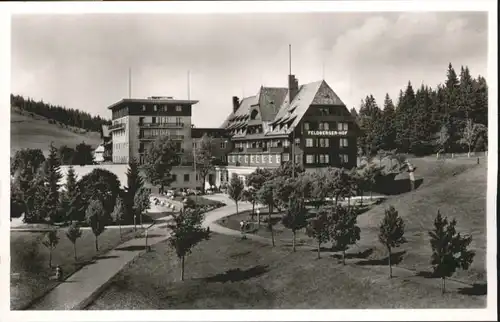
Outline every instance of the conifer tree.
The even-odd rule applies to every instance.
[[[47,194],[44,203],[42,207],[47,219],[52,223],[56,220],[60,211],[59,184],[59,182],[62,177],[60,170],[60,164],[58,156],[57,150],[52,143],[51,143],[48,157],[43,166],[44,183]]]
[[[392,249],[406,243],[406,239],[404,237],[404,224],[403,220],[393,206],[390,206],[388,210],[386,208],[384,217],[379,227],[379,241],[386,247],[388,252],[389,275],[392,279],[392,265],[391,261]]]
[[[432,251],[431,263],[433,267],[434,275],[442,279],[442,292],[445,293],[445,279],[452,276],[458,268],[467,270],[472,263],[475,255],[475,251],[467,250],[472,240],[472,236],[463,236],[459,233],[457,233],[455,227],[457,223],[455,219],[450,222],[438,212],[434,222],[434,229],[429,232],[430,240]]]
[[[139,167],[134,157],[129,161],[129,167],[126,174],[127,176],[127,185],[124,189],[123,207],[124,212],[123,216],[124,221],[128,223],[132,222],[134,218],[134,199],[137,192],[144,186],[144,181],[140,174]]]
[[[208,240],[210,236],[210,232],[208,228],[206,229],[202,227],[203,214],[197,209],[184,209],[178,214],[174,214],[172,222],[168,226],[168,228],[171,232],[171,238],[169,238],[169,244],[175,251],[177,256],[181,262],[181,281],[184,281],[185,258],[197,244],[204,240]]]
[[[329,229],[330,239],[334,248],[342,251],[343,256],[341,260],[345,266],[345,253],[349,246],[355,244],[360,238],[360,229],[357,225],[357,215],[351,207],[344,207],[339,205],[333,208],[332,208],[329,214],[329,223],[330,221]]]

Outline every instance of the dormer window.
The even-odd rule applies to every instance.
[[[258,114],[258,111],[257,110],[253,110],[251,113],[250,118],[251,120],[255,120]]]

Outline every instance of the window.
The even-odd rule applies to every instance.
[[[260,163],[260,155],[256,155],[256,163]]]
[[[250,161],[252,164],[255,163],[255,155],[251,155],[250,160]]]
[[[319,156],[319,163],[323,164],[324,162],[325,164],[325,160],[324,156],[326,156],[322,154],[320,155]]]
[[[319,141],[319,146],[322,147],[329,147],[329,138],[320,138]]]
[[[348,123],[339,122],[338,125],[338,131],[348,131]]]
[[[221,149],[225,149],[226,147],[227,142],[224,141],[220,143],[220,147]]]
[[[154,105],[153,108],[154,112],[157,112],[157,105]]]
[[[244,160],[245,163],[248,163],[248,155],[245,155]]]
[[[178,105],[175,107],[176,112],[181,112],[182,110],[182,106]]]
[[[306,138],[306,147],[313,147],[314,145],[313,139],[311,138]]]
[[[196,149],[197,147],[197,142],[193,142],[193,148]]]
[[[329,123],[326,123],[325,121],[324,126],[324,130],[327,131],[329,130]]]
[[[176,182],[177,180],[177,175],[176,174],[172,174],[172,178],[173,182]]]
[[[290,143],[290,141],[288,140],[284,140],[283,145],[285,147],[289,147]]]
[[[262,163],[267,163],[267,155],[262,155]]]
[[[176,123],[175,121],[176,125],[182,125],[182,118],[180,117],[176,117]]]
[[[340,141],[340,147],[348,147],[348,139],[346,138],[341,138]]]
[[[348,162],[348,155],[346,154],[341,154],[340,157],[340,162],[343,164],[347,164]]]
[[[324,123],[320,122],[319,125],[319,130],[324,130]]]
[[[290,155],[288,153],[284,153],[286,154],[283,154],[283,162],[285,162],[289,161]]]
[[[155,124],[156,122],[156,117],[152,117],[152,123]]]
[[[301,155],[295,155],[295,163],[301,163],[301,159],[300,161]]]
[[[298,146],[300,145],[300,138],[296,138],[295,141],[295,145]]]
[[[310,124],[307,122],[305,122],[304,125],[304,130],[309,130],[310,128]]]
[[[238,155],[238,162],[241,163],[243,159],[243,156],[242,155]]]
[[[308,154],[307,156],[306,154],[306,162],[307,164],[311,164],[314,163],[314,155],[312,155]]]
[[[273,162],[273,155],[269,155],[268,157],[268,161],[271,165]]]
[[[163,105],[162,107],[162,111],[165,112],[167,112],[167,105]]]
[[[275,156],[276,160],[276,163],[279,164],[281,163],[280,156],[280,154],[276,154]]]

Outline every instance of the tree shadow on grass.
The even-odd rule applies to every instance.
[[[440,278],[432,271],[418,271],[416,274],[416,276],[427,278]]]
[[[145,246],[143,245],[138,245],[134,246],[129,246],[118,248],[114,249],[116,250],[121,251],[136,251],[145,250]]]
[[[103,255],[101,256],[97,256],[96,255],[95,260],[101,260],[106,259],[117,258],[120,256],[112,255]]]
[[[158,234],[148,234],[148,238],[164,237],[166,235]],[[139,236],[134,237],[136,238],[135,239],[145,238],[145,235],[143,234]]]
[[[376,265],[388,265],[389,263],[389,256],[386,257],[381,259],[373,259],[360,261],[355,264],[357,265],[363,266]],[[391,265],[395,265],[399,264],[402,260],[406,251],[399,251],[401,252],[396,252],[391,254]]]
[[[230,254],[229,258],[238,258],[243,257],[250,254],[252,252],[250,251],[244,251],[246,252],[241,252]]]
[[[228,270],[224,273],[219,274],[209,277],[203,279],[207,282],[219,282],[223,283],[230,282],[234,282],[246,280],[265,274],[268,270],[268,266],[258,265],[246,270],[242,270],[239,268]]]
[[[475,283],[470,287],[460,288],[458,292],[458,293],[466,295],[479,296],[487,295],[487,283]]]
[[[362,258],[366,258],[370,256],[374,251],[373,248],[372,248],[367,249],[367,250],[355,253],[346,253],[345,256],[346,259]],[[341,259],[343,258],[342,254],[334,254],[330,256],[337,259]]]

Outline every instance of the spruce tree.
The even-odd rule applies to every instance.
[[[129,167],[126,174],[127,176],[127,185],[124,189],[123,208],[124,206],[124,221],[128,223],[132,222],[134,218],[134,199],[137,193],[144,185],[144,181],[140,173],[139,167],[135,159],[133,157],[129,163]]]
[[[58,155],[57,150],[52,143],[51,143],[48,157],[43,167],[44,181],[45,187],[47,194],[44,203],[42,207],[46,215],[46,218],[52,223],[57,219],[60,210],[59,205],[60,201],[59,196],[59,182],[62,177],[60,170],[60,164]]]
[[[385,150],[392,150],[396,148],[395,143],[396,136],[395,119],[395,112],[396,114],[394,103],[387,92],[384,101],[384,107],[382,113],[382,124],[384,124],[382,135],[382,148]]]
[[[442,279],[442,292],[445,293],[445,279],[452,276],[458,268],[467,270],[472,263],[476,252],[467,249],[472,241],[472,236],[463,236],[459,233],[457,233],[455,227],[457,223],[455,219],[449,222],[446,217],[443,217],[438,210],[434,223],[434,229],[429,232],[430,240],[432,251],[431,263],[433,267],[434,275]]]

